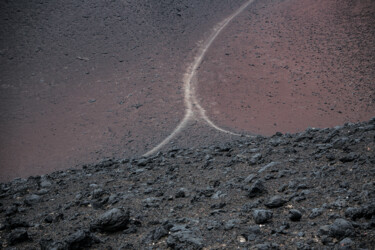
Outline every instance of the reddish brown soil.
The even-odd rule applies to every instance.
[[[208,112],[209,117],[218,125],[228,129],[270,135],[277,131],[286,132],[302,131],[308,127],[329,127],[348,122],[363,121],[375,116],[375,2],[370,0],[357,1],[341,0],[302,0],[274,1],[257,1],[223,31],[211,47],[199,71],[199,82],[198,93],[201,104]]]
[[[245,1],[229,0],[199,1],[154,1],[136,0],[105,2],[101,1],[71,1],[62,2],[32,1],[0,1],[0,10],[0,108],[0,181],[46,173],[100,160],[104,157],[118,158],[139,156],[154,147],[173,131],[184,115],[182,83],[183,74],[197,52],[196,43],[208,37],[214,25],[232,13]],[[298,131],[310,126],[320,127],[333,126],[348,121],[365,120],[374,115],[374,88],[372,82],[374,78],[374,1],[364,0],[352,6],[346,0],[334,1],[267,1],[256,1],[220,35],[212,46],[199,71],[199,96],[210,117],[219,125],[235,131],[268,134],[278,131]],[[202,123],[193,121],[167,147],[189,147],[232,139]]]
[[[184,115],[182,80],[186,67],[193,59],[197,42],[207,36],[214,25],[237,9],[243,1],[176,1],[172,4],[167,1],[73,1],[31,1],[0,1],[0,69],[2,73],[0,79],[0,181],[40,174],[71,167],[78,164],[95,162],[105,157],[132,157],[139,156],[159,143],[172,131]]]

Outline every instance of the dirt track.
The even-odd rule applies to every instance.
[[[237,10],[242,1],[190,1],[188,5],[183,1],[175,1],[173,5],[164,1],[150,3],[146,0],[108,3],[67,1],[59,3],[32,1],[25,5],[17,2],[1,2],[1,57],[1,85],[0,160],[2,180],[48,172],[88,162],[95,162],[105,157],[139,156],[149,150],[171,133],[184,116],[183,87],[183,74],[196,55],[197,42],[208,37],[214,25]]]
[[[170,135],[185,116],[183,74],[199,51],[198,41],[206,41],[218,23],[235,12],[245,1],[175,1],[173,5],[165,2],[150,3],[145,0],[107,3],[67,1],[63,3],[31,2],[23,4],[16,2],[1,2],[1,71],[0,155],[1,179],[8,180],[15,177],[40,174],[89,162],[96,162],[105,157],[117,158],[139,156],[152,149]],[[291,132],[301,131],[308,127],[328,127],[350,121],[368,120],[374,113],[374,91],[372,81],[374,77],[374,7],[370,0],[354,4],[349,1],[290,1],[256,1],[223,30],[207,52],[195,78],[197,101],[207,112],[208,118],[221,128],[231,132],[271,134],[276,131]],[[192,120],[186,123],[187,127],[163,148],[188,147],[233,140],[233,135],[225,135],[199,121]]]

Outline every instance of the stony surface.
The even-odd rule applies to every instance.
[[[375,243],[375,118],[367,122],[346,125],[324,129],[310,129],[297,134],[276,134],[270,137],[257,136],[207,147],[182,149],[178,148],[146,158],[118,159],[107,159],[96,165],[85,165],[80,169],[71,169],[46,175],[14,180],[0,185],[0,244],[3,249],[201,249],[372,249]]]
[[[20,0],[2,0],[0,6],[0,181],[9,181],[16,177],[25,177],[47,173],[89,163],[98,162],[105,157],[126,158],[140,156],[152,148],[169,135],[184,116],[184,94],[182,80],[187,68],[193,61],[203,41],[207,39],[217,24],[237,10],[246,0],[152,0],[85,1],[67,0],[61,1],[31,0],[26,3]],[[256,0],[225,28],[210,47],[197,72],[197,97],[212,121],[229,130],[255,134],[272,135],[277,131],[294,133],[303,131],[308,127],[330,127],[346,123],[369,120],[375,113],[374,89],[375,67],[375,2],[371,0]],[[192,121],[166,148],[180,147],[189,148],[233,140],[233,137],[219,133],[200,121]],[[259,164],[266,155],[253,154],[250,164]],[[342,161],[352,161],[355,155],[343,156]],[[334,146],[345,142],[344,138]],[[272,143],[279,144],[277,137]]]

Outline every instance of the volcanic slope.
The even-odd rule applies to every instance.
[[[0,69],[2,73],[0,77],[0,152],[1,180],[9,180],[18,176],[24,177],[53,171],[79,164],[96,161],[105,157],[118,157],[141,155],[168,136],[182,119],[184,112],[182,81],[186,68],[193,60],[196,53],[197,42],[206,38],[216,24],[239,8],[244,1],[197,1],[162,1],[133,0],[129,1],[27,1],[0,1]]]
[[[249,132],[266,135],[271,135],[278,131],[283,132],[300,132],[309,127],[330,127],[347,122],[365,121],[375,115],[375,2],[370,0],[358,1],[343,0],[337,1],[315,0],[298,0],[278,1],[256,1],[232,22],[218,37],[213,43],[197,73],[197,93],[199,102],[206,111],[209,118],[219,126],[237,133]]]
[[[176,149],[145,158],[114,160],[108,160],[96,165],[87,165],[80,169],[72,169],[0,184],[0,245],[5,249],[80,249],[84,248],[103,249],[322,249],[373,249],[375,236],[375,118],[366,122],[323,129],[310,129],[297,134],[276,134],[271,137],[258,136],[202,148]]]

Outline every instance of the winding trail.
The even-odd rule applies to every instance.
[[[255,0],[249,0],[241,6],[238,10],[215,26],[212,33],[205,42],[201,45],[197,55],[192,63],[187,69],[184,75],[183,80],[184,95],[185,111],[185,116],[172,133],[156,146],[147,152],[142,156],[147,157],[157,152],[170,141],[187,126],[190,121],[194,119],[197,120],[202,120],[210,126],[218,131],[232,135],[238,136],[242,136],[242,134],[238,134],[221,128],[212,122],[208,117],[205,110],[199,103],[196,97],[197,76],[196,75],[197,69],[201,63],[207,51],[210,47],[213,42],[224,28],[238,15],[251,4]]]

